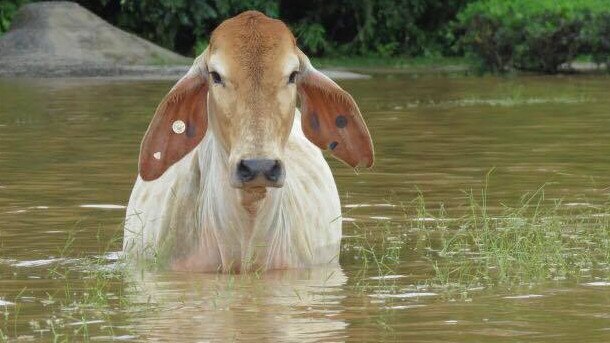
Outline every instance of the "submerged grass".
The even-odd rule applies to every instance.
[[[499,287],[508,289],[552,281],[607,280],[610,275],[610,205],[566,206],[561,201],[545,198],[545,186],[523,196],[516,206],[489,206],[488,201],[488,190],[486,186],[481,192],[465,192],[466,206],[460,209],[461,216],[450,216],[442,203],[432,210],[421,194],[414,200],[402,205],[404,220],[380,227],[364,228],[358,227],[357,231],[367,232],[351,239],[355,258],[360,267],[356,284],[357,288],[366,289],[378,288],[387,293],[399,287],[390,275],[413,271],[413,266],[405,269],[404,265],[414,256],[427,260],[426,276],[418,278],[409,277],[410,287],[415,290],[428,289],[450,292],[466,292],[472,289]],[[412,251],[406,256],[407,247]]]
[[[64,245],[60,247],[52,258],[55,262],[48,269],[31,272],[38,278],[45,278],[61,286],[52,288],[47,291],[35,289],[23,289],[11,299],[14,305],[5,309],[4,317],[0,321],[0,342],[14,338],[25,339],[32,339],[36,336],[49,339],[54,342],[91,341],[93,332],[98,335],[106,334],[110,337],[115,337],[115,329],[112,323],[126,308],[131,306],[124,294],[124,270],[121,263],[108,255],[115,252],[122,233],[117,233],[108,239],[100,234],[104,229],[100,227],[96,236],[99,254],[84,253],[78,252],[78,234],[82,232],[74,228],[68,232]],[[22,320],[19,315],[20,306],[25,303],[43,307],[48,316],[36,319]],[[23,335],[28,329],[36,335]]]
[[[433,216],[421,201],[419,211],[427,218],[433,219],[425,222],[418,234],[424,237],[428,259],[432,261],[434,270],[433,277],[428,281],[431,285],[446,288],[458,287],[501,286],[511,287],[551,280],[578,280],[582,278],[608,277],[610,261],[610,209],[605,206],[574,210],[570,210],[559,201],[546,199],[543,187],[522,197],[519,207],[504,206],[498,213],[489,213],[487,205],[487,189],[483,190],[478,198],[471,192],[466,195],[469,200],[469,214],[453,220],[444,216],[442,209],[437,217]]]
[[[387,290],[393,289],[395,285],[394,278],[391,277],[396,271],[401,261],[401,255],[404,245],[397,237],[393,236],[393,227],[386,223],[372,228],[355,224],[357,231],[357,235],[351,239],[357,241],[352,247],[354,250],[354,257],[357,264],[355,288],[362,292],[367,292],[377,288],[381,287]],[[343,252],[350,248],[343,247]]]

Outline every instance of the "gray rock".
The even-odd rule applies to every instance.
[[[192,60],[177,54],[115,27],[106,22],[88,10],[73,2],[39,2],[23,6],[15,16],[10,30],[0,38],[0,75],[17,76],[85,76],[144,74],[157,73],[164,74],[172,70],[171,65],[190,65]]]

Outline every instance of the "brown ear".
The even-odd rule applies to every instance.
[[[342,89],[333,81],[312,67],[307,57],[299,51],[303,68],[302,74],[298,83],[298,90],[301,102],[302,122],[303,131],[308,139],[322,149],[330,149],[334,156],[353,167],[363,166],[372,167],[374,160],[373,146],[368,129],[361,115],[358,107],[351,95]]]
[[[157,179],[170,167],[195,148],[202,141],[207,129],[207,96],[208,88],[207,81],[197,65],[198,61],[196,59],[195,64],[187,74],[175,84],[159,105],[144,137],[141,146],[139,161],[139,173],[143,180],[148,181]]]

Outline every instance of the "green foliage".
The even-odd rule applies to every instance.
[[[319,56],[321,51],[328,55],[351,55],[388,57],[401,55],[420,56],[438,55],[449,51],[452,41],[447,39],[448,25],[458,12],[470,0],[344,0],[334,1],[315,0],[307,2],[296,3],[280,2],[280,17],[289,23],[297,33],[301,44],[308,52]]]
[[[496,71],[506,71],[514,68],[555,73],[562,64],[573,60],[580,54],[593,54],[596,61],[607,61],[610,50],[609,46],[610,32],[610,3],[606,0],[540,0],[536,1],[520,0],[482,0],[471,4],[458,14],[454,32],[455,36],[459,37],[458,48],[478,57],[485,69]]]
[[[453,42],[447,38],[448,24],[469,0],[348,0],[330,1],[316,0],[305,2],[274,0],[79,0],[80,3],[112,23],[180,53],[191,55],[202,50],[206,46],[211,32],[220,22],[240,12],[250,9],[258,10],[272,17],[281,18],[292,28],[302,48],[308,53],[315,56],[328,55],[402,56],[435,56],[448,51]]]
[[[585,24],[582,33],[584,50],[592,56],[594,62],[601,64],[601,63],[605,63],[610,72],[610,10],[593,18]]]
[[[19,7],[27,2],[27,0],[0,0],[0,35],[5,32],[9,29],[12,18],[16,12]]]
[[[119,14],[116,19],[118,25],[136,33],[156,43],[184,54],[193,54],[194,50],[201,50],[202,45],[205,46],[209,35],[213,29],[225,19],[248,9],[256,9],[272,17],[278,17],[278,1],[270,0],[146,0],[122,0]]]
[[[301,48],[314,53],[318,53],[328,49],[329,45],[326,40],[326,33],[325,28],[321,25],[317,23],[299,23],[294,28],[294,33],[301,45]]]

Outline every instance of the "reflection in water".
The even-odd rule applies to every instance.
[[[346,322],[341,319],[341,302],[344,297],[342,288],[347,279],[339,266],[299,270],[276,271],[262,274],[236,275],[135,272],[129,276],[130,285],[133,289],[128,296],[131,302],[151,305],[155,310],[142,312],[132,322],[134,334],[146,339],[165,341],[173,341],[177,336],[185,341],[210,340],[222,342],[241,340],[253,340],[291,342],[337,341],[345,339]]]
[[[572,341],[610,342],[610,285],[605,278],[577,282],[559,280],[537,286],[528,285],[514,289],[471,289],[467,298],[445,298],[441,291],[420,287],[434,266],[416,247],[419,241],[408,236],[408,223],[416,222],[402,209],[421,192],[429,204],[444,203],[447,210],[463,210],[467,199],[462,191],[480,190],[486,173],[494,167],[488,200],[491,211],[502,202],[510,204],[547,182],[546,199],[563,199],[568,207],[588,207],[604,202],[610,194],[610,102],[608,77],[526,76],[518,78],[380,75],[372,79],[342,82],[359,103],[374,139],[377,159],[373,171],[360,171],[360,175],[331,159],[345,214],[341,268],[270,273],[261,275],[227,275],[148,272],[113,275],[110,271],[116,256],[106,252],[120,250],[124,209],[136,174],[139,143],[157,104],[173,81],[67,80],[0,80],[0,337],[52,341],[57,333],[72,341],[123,339],[135,341],[227,341],[244,339],[266,341],[427,341],[446,342],[525,341],[529,342]],[[404,255],[397,269],[387,276],[373,264],[363,272],[361,227],[369,227],[376,237],[402,237]],[[421,222],[436,220],[422,216]]]

